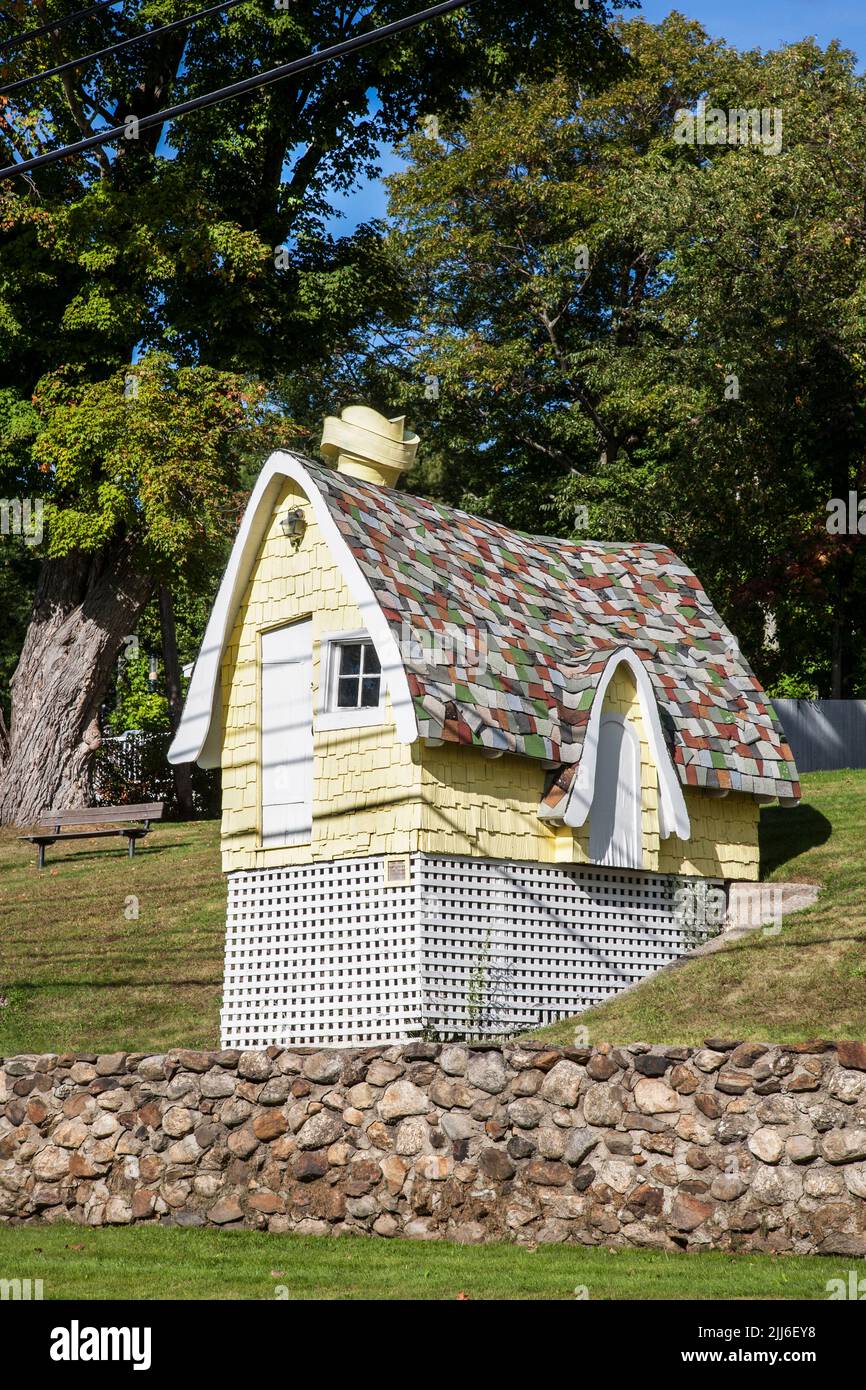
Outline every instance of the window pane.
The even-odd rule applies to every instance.
[[[364,644],[364,659],[363,668],[365,674],[379,673],[381,668],[379,659],[372,642]]]
[[[379,702],[380,678],[379,674],[374,676],[365,676],[362,681],[362,693],[361,704],[363,708],[376,707]]]
[[[357,708],[359,701],[359,678],[355,676],[341,676],[338,682],[338,708]]]
[[[353,675],[360,673],[361,665],[362,643],[353,643],[340,645],[340,676]]]

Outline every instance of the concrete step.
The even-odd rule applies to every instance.
[[[782,882],[760,883],[738,881],[730,883],[728,911],[721,933],[698,947],[692,954],[704,954],[721,949],[730,943],[757,931],[771,936],[781,930],[782,920],[785,916],[812,906],[817,900],[821,890],[820,885],[804,882]]]

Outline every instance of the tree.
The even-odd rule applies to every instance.
[[[30,448],[1,452],[0,492],[45,499],[47,539],[31,620],[12,685],[10,738],[0,749],[0,822],[29,819],[59,800],[79,801],[85,792],[87,763],[99,735],[96,716],[119,649],[166,570],[187,582],[199,563],[198,541],[215,526],[214,503],[236,484],[241,453],[262,447],[261,430],[286,440],[286,422],[263,417],[254,381],[292,381],[297,404],[341,337],[395,306],[400,293],[374,227],[335,240],[324,228],[335,195],[376,171],[380,144],[401,134],[427,110],[453,117],[465,107],[468,88],[486,91],[541,72],[563,53],[588,78],[600,79],[619,57],[601,0],[582,11],[514,0],[451,15],[343,61],[184,118],[168,134],[138,130],[135,122],[167,106],[405,14],[403,0],[333,6],[305,0],[277,9],[267,0],[247,0],[224,14],[0,98],[0,152],[8,162],[87,135],[104,122],[127,125],[131,138],[0,187],[0,370],[18,412],[39,401]],[[182,15],[180,0],[130,0],[17,49],[5,68],[9,81]],[[146,353],[159,353],[148,399],[124,400],[131,363]],[[79,0],[47,0],[43,11],[56,18],[76,11]],[[0,18],[0,40],[16,34],[23,8]]]
[[[166,583],[179,573],[206,585],[224,556],[226,519],[233,509],[232,482],[239,479],[247,452],[259,455],[285,437],[286,423],[241,377],[203,367],[178,368],[154,354],[133,369],[90,384],[75,370],[45,378],[33,401],[41,423],[30,453],[33,467],[51,480],[44,506],[46,560],[39,575],[33,611],[11,687],[12,715],[0,782],[0,819],[34,815],[45,800],[74,804],[86,793],[89,758],[100,742],[99,708],[123,640],[131,633],[161,576]]]
[[[408,143],[409,167],[391,180],[392,255],[417,293],[409,320],[383,324],[372,353],[356,340],[335,366],[408,406],[427,443],[416,485],[528,529],[669,542],[698,571],[762,676],[835,695],[865,692],[866,552],[861,535],[827,535],[827,502],[863,485],[866,417],[863,340],[866,234],[862,191],[866,178],[866,90],[850,53],[805,42],[774,53],[739,53],[707,37],[700,26],[674,14],[658,27],[634,20],[616,29],[631,60],[628,71],[598,94],[563,75],[479,102],[436,143],[414,136]],[[781,109],[784,133],[779,154],[748,143],[688,145],[677,134],[702,98],[708,110]]]

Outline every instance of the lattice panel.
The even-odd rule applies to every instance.
[[[233,874],[229,877],[222,1046],[245,1048],[278,1044],[331,1046],[352,1043],[378,1043],[402,1040],[421,1027],[422,1000],[413,875],[405,884],[386,884],[384,858],[369,858]]]
[[[674,916],[674,893],[685,880],[671,876],[616,869],[497,862],[462,858],[421,856],[420,870],[425,1008],[428,1022],[441,1035],[497,1036],[578,1014],[683,955],[702,938]]]
[[[683,955],[701,938],[675,915],[674,895],[683,878],[616,869],[521,863],[416,854],[406,859],[407,882],[389,882],[384,856],[230,875],[221,1044],[242,1049],[273,1044],[327,1046],[403,1041],[427,1028],[444,1037],[501,1036],[579,1013]],[[703,888],[722,885],[695,879]]]

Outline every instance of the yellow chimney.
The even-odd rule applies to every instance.
[[[344,408],[340,418],[326,417],[320,451],[338,471],[363,480],[390,487],[395,486],[401,474],[411,467],[419,442],[417,435],[405,432],[405,415],[389,420],[369,407],[356,405]]]

